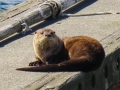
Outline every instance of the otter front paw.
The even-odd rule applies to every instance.
[[[35,62],[31,62],[30,61],[29,66],[42,66],[42,63],[39,61],[33,61]]]

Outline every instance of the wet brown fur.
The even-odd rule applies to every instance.
[[[105,53],[103,48],[101,44],[96,40],[90,37],[84,36],[80,36],[68,37],[61,40],[55,33],[55,32],[50,29],[41,29],[35,32],[35,36],[33,42],[33,44],[36,56],[37,61],[33,62],[30,63],[29,66],[34,66],[36,67],[31,67],[19,68],[16,70],[29,71],[41,72],[60,71],[81,71],[85,72],[92,71],[98,69],[101,65],[105,56]],[[45,41],[42,41],[43,40]]]

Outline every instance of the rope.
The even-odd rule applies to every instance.
[[[91,16],[98,15],[102,15],[115,14],[120,14],[120,12],[112,13],[114,12],[95,12],[97,13],[93,13],[83,14],[72,14],[62,13],[61,16],[72,17],[87,16]]]
[[[62,10],[61,9],[61,4],[60,6],[59,2],[51,0],[50,0],[48,1],[47,1],[43,3],[41,5],[40,4],[38,8],[39,8],[40,13],[43,18],[47,18],[45,17],[47,16],[43,15],[43,12],[41,8],[42,6],[46,5],[50,7],[52,11],[52,15],[46,19],[53,19],[57,17],[61,14]]]
[[[29,27],[25,21],[26,20],[19,19],[15,19],[15,21],[19,21],[20,22],[22,27],[21,30],[23,35],[25,35],[26,32],[31,31],[33,30],[30,28]]]

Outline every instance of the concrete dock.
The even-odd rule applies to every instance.
[[[73,16],[67,17],[62,17],[62,16],[52,20],[47,20],[43,22],[37,24],[33,27],[32,28],[33,31],[31,31],[24,35],[20,34],[15,34],[4,40],[0,42],[0,90],[105,90],[111,85],[116,82],[120,81],[119,74],[119,70],[115,71],[114,69],[118,64],[118,69],[120,69],[119,66],[120,60],[120,11],[120,1],[118,0],[86,0],[66,11],[64,12],[70,14],[74,14]],[[14,69],[18,68],[28,66],[28,63],[35,60],[35,57],[32,43],[34,35],[34,31],[35,31],[41,28],[50,28],[56,31],[56,34],[62,38],[62,37],[73,36],[84,35],[92,37],[96,39],[101,42],[104,48],[106,53],[106,57],[105,60],[106,60],[101,67],[101,68],[93,72],[86,73],[78,72],[43,72],[45,73],[39,72],[27,72],[17,71]],[[101,82],[104,81],[102,85],[99,81],[100,79],[97,79],[95,83],[94,82],[94,75],[101,75],[101,72],[105,73],[104,72],[104,66],[110,63],[113,61],[118,61],[118,63],[113,63],[113,69],[108,69],[110,72],[108,75],[109,79],[105,79],[104,77],[100,76]],[[105,14],[101,15],[88,15],[91,14],[98,13],[100,12],[105,13]],[[93,75],[92,77],[93,82],[89,82],[91,75]],[[84,16],[79,16],[82,14],[87,14]],[[106,14],[107,13],[105,12],[109,12],[112,14]],[[94,84],[97,85],[98,86],[94,86]],[[108,68],[111,67],[108,65]],[[99,83],[97,84],[98,81]]]

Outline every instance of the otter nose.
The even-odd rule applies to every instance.
[[[51,35],[49,34],[44,35],[47,37],[51,37]]]

